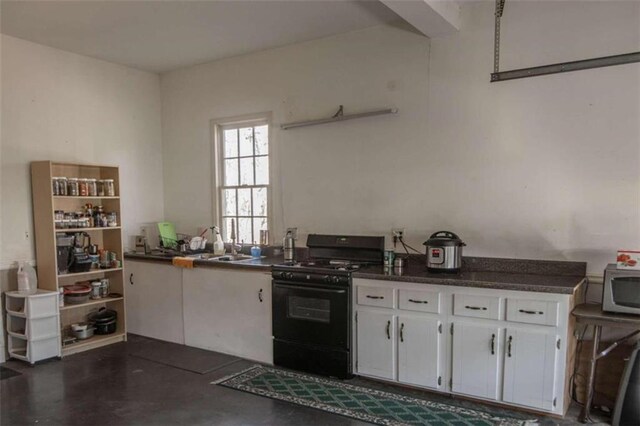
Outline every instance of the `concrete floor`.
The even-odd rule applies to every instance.
[[[47,361],[33,367],[18,361],[10,360],[4,366],[19,371],[22,375],[0,381],[0,425],[7,425],[169,425],[361,425],[365,423],[343,417],[210,384],[214,380],[237,372],[256,363],[249,361],[241,360],[206,374],[199,374],[128,355],[132,348],[145,342],[145,338],[130,336],[129,341],[58,360]],[[354,379],[351,383],[391,390],[398,388],[362,379]],[[554,419],[541,419],[543,424],[575,424],[575,407],[569,416],[560,422]],[[448,397],[404,389],[400,392],[446,401]],[[468,403],[473,408],[478,404]]]

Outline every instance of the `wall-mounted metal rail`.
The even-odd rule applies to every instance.
[[[559,73],[611,66],[627,64],[640,62],[640,52],[636,52],[574,61],[546,65],[505,71],[499,71],[500,43],[500,21],[504,12],[505,0],[496,0],[494,38],[494,71],[491,75],[491,82],[496,82]]]
[[[396,114],[399,110],[396,108],[390,108],[379,110],[359,113],[344,115],[343,112],[343,106],[341,105],[339,110],[334,116],[327,118],[281,124],[281,129],[286,130],[294,128],[317,125],[337,122],[354,119],[390,114]]]

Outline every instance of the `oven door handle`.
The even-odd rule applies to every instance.
[[[317,292],[330,293],[341,294],[346,293],[346,289],[337,289],[321,287],[303,286],[298,286],[279,284],[274,284],[274,287],[279,288],[298,290],[311,291]]]

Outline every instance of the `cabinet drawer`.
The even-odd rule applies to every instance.
[[[394,300],[395,290],[392,288],[357,286],[357,304],[361,305],[391,308],[395,306]]]
[[[497,296],[486,296],[463,294],[454,294],[454,315],[460,316],[500,320],[500,310],[501,298]]]
[[[507,301],[507,312],[506,317],[508,321],[553,326],[557,326],[559,303],[554,301],[541,301],[533,300],[513,299],[509,298]]]
[[[440,313],[440,293],[432,291],[412,290],[399,290],[399,309],[432,313]]]

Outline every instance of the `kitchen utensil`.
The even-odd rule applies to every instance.
[[[89,338],[93,336],[95,329],[86,323],[82,323],[78,324],[72,324],[71,327],[73,335],[79,340],[84,340]]]
[[[429,239],[425,242],[427,258],[427,269],[431,272],[445,272],[454,273],[459,272],[462,264],[462,247],[466,245],[455,233],[448,231],[439,231],[432,234]]]

